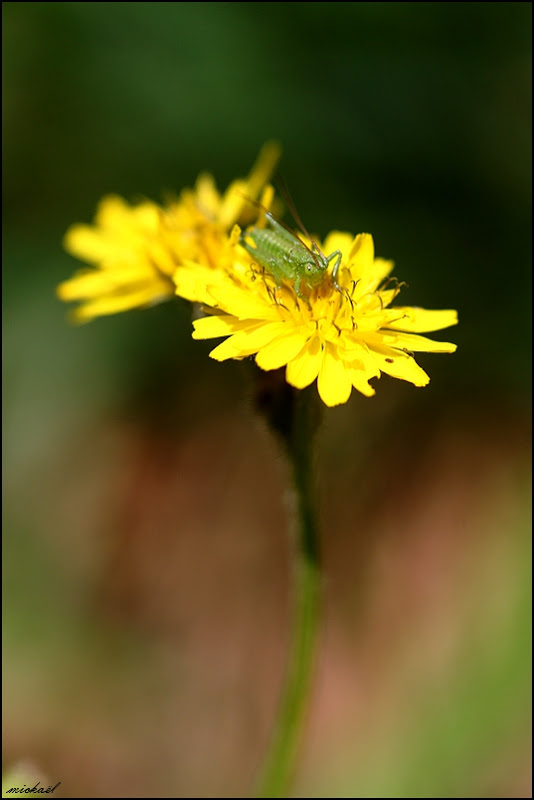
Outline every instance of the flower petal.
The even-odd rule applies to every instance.
[[[368,380],[369,374],[365,369],[359,368],[353,364],[347,364],[347,370],[352,381],[352,384],[355,389],[366,396],[371,397],[376,393],[374,388],[369,384]]]
[[[74,322],[87,322],[98,316],[108,315],[140,307],[146,307],[160,302],[169,296],[159,291],[157,287],[152,284],[145,289],[125,294],[104,296],[83,304],[79,307],[71,312],[71,317]]]
[[[380,376],[380,370],[373,355],[364,341],[351,341],[349,337],[344,337],[344,348],[339,351],[349,368],[357,371],[362,374],[366,381],[372,378]]]
[[[225,315],[214,315],[201,318],[193,321],[194,331],[192,335],[193,339],[207,339],[231,335],[244,328],[250,323],[238,320],[234,317]]]
[[[196,204],[202,214],[211,219],[215,219],[218,211],[221,200],[220,195],[217,189],[213,176],[208,173],[201,173],[198,177],[195,185],[196,195]]]
[[[275,142],[268,142],[263,147],[253,167],[249,176],[246,180],[237,180],[230,184],[223,197],[219,214],[219,222],[225,227],[229,227],[240,218],[244,208],[250,204],[249,198],[255,200],[270,177],[280,157],[281,150],[279,145]]]
[[[267,346],[276,339],[285,337],[294,330],[287,323],[281,322],[271,322],[263,320],[248,320],[248,327],[236,335],[236,341],[243,344],[244,349],[255,352]]]
[[[103,295],[128,293],[146,288],[147,284],[153,285],[158,291],[164,291],[168,296],[173,294],[172,284],[161,279],[157,273],[142,264],[129,266],[119,266],[108,269],[95,269],[79,271],[71,278],[63,282],[58,286],[56,291],[59,298],[65,301],[81,300],[95,298]]]
[[[244,321],[245,327],[223,342],[210,353],[211,357],[217,360],[225,360],[231,357],[237,357],[241,358],[255,353],[262,348],[268,346],[272,341],[285,334],[287,329],[284,324],[279,322],[275,323],[251,320]]]
[[[416,334],[400,333],[378,331],[377,333],[365,333],[365,340],[371,348],[376,344],[408,351],[419,352],[452,353],[456,351],[457,345],[447,342],[443,342],[432,340]]]
[[[208,291],[208,283],[212,278],[212,274],[213,270],[208,267],[196,267],[190,268],[186,265],[179,268],[174,272],[173,277],[176,294],[187,300],[194,302],[199,302],[212,307],[215,303],[214,299]]]
[[[261,369],[268,370],[276,369],[284,366],[296,356],[302,349],[306,343],[308,336],[307,332],[293,328],[287,335],[278,337],[265,347],[260,350],[256,357],[256,362]]]
[[[383,326],[388,328],[415,333],[422,332],[432,332],[458,324],[458,313],[454,310],[427,310],[415,307],[395,307],[390,310],[399,313],[399,320],[390,322]]]
[[[254,351],[246,353],[243,348],[239,343],[239,339],[236,343],[235,337],[231,336],[223,341],[210,352],[210,357],[218,361],[224,361],[232,358],[239,359],[248,355],[252,355]]]
[[[110,251],[116,255],[119,248],[110,241],[109,237],[104,236],[101,232],[88,225],[82,224],[73,224],[67,231],[63,240],[63,246],[68,252],[77,257],[90,263],[98,263],[110,255]]]
[[[350,374],[346,369],[344,362],[340,357],[337,348],[332,344],[328,342],[325,346],[321,365],[318,378],[318,389],[320,397],[327,406],[334,406],[348,401],[352,390],[352,382]]]
[[[394,267],[394,262],[382,259],[374,259],[372,262],[359,264],[356,260],[356,267],[351,267],[351,277],[358,282],[352,297],[357,301],[368,296],[379,298],[374,294],[378,288],[390,274]],[[381,292],[381,306],[386,306],[395,297],[394,293],[389,299],[386,292]]]
[[[415,361],[412,357],[406,354],[402,354],[394,350],[389,351],[385,350],[382,354],[373,350],[373,354],[382,372],[383,372],[395,378],[405,380],[419,387],[427,385],[430,379],[426,373]]]
[[[349,259],[354,262],[355,266],[358,265],[366,269],[371,265],[374,260],[374,244],[372,235],[367,233],[360,233],[355,238],[349,255]]]
[[[252,168],[247,181],[247,194],[254,199],[256,198],[264,186],[270,178],[281,156],[281,147],[279,143],[275,141],[268,141],[262,148],[255,163]]]
[[[317,377],[323,356],[320,339],[319,335],[313,335],[306,343],[304,347],[301,351],[292,361],[288,363],[286,370],[286,379],[288,383],[299,389],[304,388],[312,383]]]
[[[354,241],[354,237],[349,233],[337,231],[333,231],[325,238],[322,248],[323,252],[327,256],[337,250],[341,251],[343,257],[343,261],[347,261],[350,253],[351,247]]]
[[[267,303],[261,294],[237,286],[232,280],[228,278],[217,285],[212,283],[209,287],[209,293],[213,298],[211,305],[222,308],[228,313],[243,319],[257,319],[280,320],[280,307],[271,302]]]

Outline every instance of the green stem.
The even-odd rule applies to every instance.
[[[292,467],[294,487],[294,509],[296,525],[296,540],[294,550],[295,603],[292,640],[286,679],[274,735],[266,762],[260,787],[259,797],[287,797],[294,771],[299,748],[312,677],[319,614],[320,568],[317,521],[314,502],[315,494],[312,457],[314,434],[317,427],[315,392],[291,390],[291,407],[286,418],[285,430],[278,430],[282,435]]]

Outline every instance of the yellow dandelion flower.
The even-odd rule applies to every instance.
[[[175,296],[175,289],[172,277],[177,268],[189,259],[206,266],[217,267],[224,262],[228,247],[228,232],[237,221],[247,225],[251,218],[251,205],[245,197],[257,198],[269,179],[279,157],[279,146],[269,142],[263,148],[248,178],[233,182],[222,195],[217,190],[212,177],[206,174],[199,176],[194,189],[185,189],[178,199],[162,207],[148,200],[132,206],[119,196],[107,196],[100,202],[93,225],[75,224],[65,233],[64,246],[68,252],[91,265],[58,286],[57,295],[63,301],[78,301],[82,304],[72,314],[74,321],[83,322],[99,316],[155,304]]]
[[[102,199],[98,207],[94,226],[76,224],[68,230],[64,240],[65,249],[93,266],[78,272],[70,279],[60,284],[57,290],[58,297],[65,301],[81,301],[81,305],[73,312],[73,319],[79,322],[87,321],[97,316],[115,313],[137,307],[144,307],[163,301],[173,295],[173,283],[171,277],[177,266],[173,244],[169,236],[165,237],[161,222],[161,209],[149,200],[133,207],[120,197],[109,196]]]
[[[389,277],[394,263],[375,257],[373,239],[370,234],[360,234],[354,238],[348,233],[332,232],[325,240],[323,253],[341,252],[341,265],[337,276],[338,288],[333,284],[331,264],[319,285],[300,298],[292,285],[278,285],[271,274],[257,265],[239,244],[239,230],[234,230],[230,238],[234,253],[234,269],[213,271],[192,263],[174,274],[177,293],[208,306],[209,315],[194,322],[194,339],[228,337],[209,354],[216,360],[239,359],[254,355],[259,367],[267,371],[285,367],[287,382],[300,390],[316,380],[320,397],[327,406],[346,403],[353,388],[370,397],[376,392],[369,382],[383,373],[424,387],[430,378],[414,359],[413,352],[453,353],[457,346],[447,342],[437,342],[418,334],[442,329],[457,323],[457,312],[453,310],[433,310],[391,305],[401,287]]]

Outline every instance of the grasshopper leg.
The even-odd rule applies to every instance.
[[[295,281],[293,285],[294,290],[296,294],[299,299],[305,302],[309,309],[311,309],[311,304],[310,299],[307,293],[303,293],[301,289],[302,282],[303,278],[299,276]],[[296,305],[300,308],[298,305],[298,300]]]
[[[338,276],[339,270],[341,263],[342,255],[341,251],[337,250],[328,256],[327,261],[328,265],[335,258],[337,258],[336,262],[334,265],[332,273],[332,281],[334,286],[337,290],[341,292],[342,288],[338,282]]]

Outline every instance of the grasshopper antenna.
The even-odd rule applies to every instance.
[[[254,206],[262,210],[266,215],[271,213],[268,208],[261,203],[257,200],[246,194],[246,193],[239,190],[235,190],[235,194],[236,194]]]
[[[277,187],[280,193],[287,205],[298,226],[304,234],[312,243],[312,249],[316,249],[324,258],[324,255],[317,244],[304,225],[298,213],[287,186],[287,183],[281,175],[277,175],[276,180]]]

